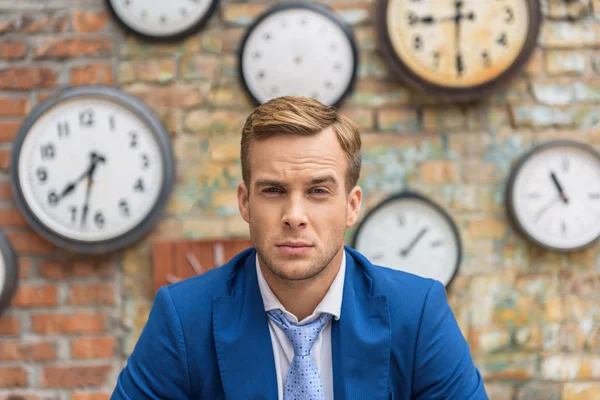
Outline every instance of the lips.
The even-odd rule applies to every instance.
[[[287,247],[311,247],[311,245],[305,242],[289,241],[290,242],[286,242],[278,243],[277,246],[280,247],[284,246]]]

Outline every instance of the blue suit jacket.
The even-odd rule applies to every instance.
[[[228,263],[199,275],[159,289],[146,324],[125,368],[121,371],[111,400],[127,399],[277,400],[277,386],[274,359],[268,325],[255,269],[255,248],[240,253]],[[332,350],[334,397],[341,400],[418,399],[488,400],[481,376],[472,361],[468,345],[461,333],[446,299],[445,289],[441,283],[406,273],[372,265],[363,255],[347,246],[346,269],[340,321],[332,321]]]

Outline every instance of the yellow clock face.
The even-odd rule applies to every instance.
[[[395,53],[410,70],[421,78],[433,84],[453,88],[467,88],[483,84],[494,79],[507,70],[515,61],[521,53],[526,43],[530,28],[530,10],[527,0],[388,0],[386,21],[388,35]]]

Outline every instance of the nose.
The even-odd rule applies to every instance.
[[[305,228],[308,222],[307,211],[308,209],[303,200],[300,196],[290,196],[285,208],[284,213],[282,220],[285,225],[294,228]]]

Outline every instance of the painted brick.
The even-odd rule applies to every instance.
[[[580,75],[585,73],[586,69],[587,59],[586,54],[580,51],[566,50],[549,50],[545,55],[545,68],[549,75]]]

